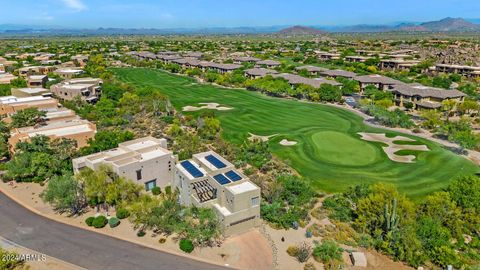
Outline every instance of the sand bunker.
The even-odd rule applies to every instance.
[[[249,138],[248,138],[250,141],[259,140],[263,142],[265,142],[269,140],[270,138],[275,136],[279,134],[275,134],[267,136],[263,136],[254,134],[249,132],[248,135],[249,133]]]
[[[295,141],[290,141],[286,139],[282,139],[279,143],[280,145],[287,146],[292,146],[297,144],[297,142]]]
[[[424,145],[401,145],[392,143],[395,141],[406,141],[415,142],[415,140],[405,137],[401,136],[397,136],[393,138],[389,138],[383,133],[357,133],[361,135],[363,140],[377,142],[381,142],[387,144],[388,146],[382,148],[389,158],[393,161],[404,163],[413,163],[416,157],[413,155],[407,155],[403,156],[395,154],[397,152],[401,150],[425,151],[429,151],[428,147]]]
[[[196,111],[204,109],[218,110],[221,111],[230,110],[234,108],[220,106],[220,104],[216,103],[199,103],[200,105],[204,105],[199,107],[191,106],[186,106],[181,109],[184,111]]]

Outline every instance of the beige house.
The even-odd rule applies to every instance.
[[[100,98],[101,92],[101,86],[104,82],[100,79],[94,78],[78,78],[74,79],[71,79],[51,86],[51,90],[54,95],[61,99],[66,100],[72,100],[78,97],[82,98],[81,100],[94,103]]]
[[[363,56],[346,56],[345,59],[345,61],[355,63],[363,63],[372,58],[373,57]]]
[[[420,63],[420,61],[416,60],[393,59],[381,59],[379,65],[380,69],[385,70],[404,70],[409,69]]]
[[[179,201],[182,205],[213,208],[217,215],[220,222],[223,233],[226,236],[243,233],[256,226],[260,225],[260,188],[254,184],[244,175],[236,170],[232,164],[213,151],[209,151],[193,155],[192,159],[183,161],[176,165],[176,169],[172,185],[179,190]]]
[[[0,97],[0,115],[9,116],[21,110],[28,108],[36,108],[40,110],[53,110],[58,108],[59,106],[58,100],[50,97],[39,96],[21,97],[9,96]]]
[[[87,120],[77,119],[69,120],[49,122],[36,126],[20,128],[16,128],[11,132],[11,136],[8,141],[10,150],[13,154],[16,144],[21,141],[28,141],[33,137],[41,135],[46,136],[52,139],[61,138],[66,138],[75,140],[77,144],[77,149],[88,145],[88,140],[94,139],[96,131],[96,126]]]
[[[39,87],[40,88],[45,87],[47,82],[48,82],[48,76],[46,75],[32,75],[27,77],[27,83],[28,87],[33,88]]]
[[[17,77],[9,73],[0,72],[0,84],[8,84],[12,81],[11,80],[18,78]]]
[[[315,52],[317,56],[320,60],[322,60],[326,61],[331,60],[339,60],[341,56],[341,54],[340,53],[332,52],[317,51]]]
[[[18,98],[23,98],[27,97],[40,96],[47,97],[51,96],[50,90],[43,88],[12,88],[11,91],[12,96],[14,96]]]
[[[46,75],[51,72],[53,72],[58,68],[54,66],[29,66],[27,67],[19,68],[18,71],[19,75],[23,77],[27,77],[33,75]]]
[[[73,160],[73,168],[75,173],[78,173],[82,168],[87,167],[94,169],[98,169],[100,165],[104,164],[110,166],[113,170],[117,174],[138,183],[144,185],[147,191],[156,186],[163,188],[171,184],[173,177],[173,168],[175,165],[175,158],[171,151],[167,150],[167,143],[166,139],[159,139],[151,137],[147,137],[120,143],[117,148],[78,158]]]
[[[480,77],[480,67],[472,66],[453,65],[451,64],[436,64],[435,66],[431,68],[432,71],[438,73],[454,73],[463,75],[476,78],[476,77]]]
[[[55,70],[53,73],[65,79],[70,79],[76,76],[83,74],[84,72],[82,69],[78,68],[62,68]]]

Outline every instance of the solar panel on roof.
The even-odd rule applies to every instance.
[[[232,182],[228,179],[222,174],[218,174],[213,177],[219,184],[224,185],[229,183]]]
[[[223,168],[227,166],[221,161],[219,159],[212,155],[209,155],[204,158],[217,168],[219,168],[217,169]]]
[[[185,170],[195,178],[201,177],[205,175],[189,161],[184,161],[180,163],[183,168],[185,168]]]
[[[230,180],[235,182],[240,180],[243,178],[240,175],[235,172],[235,171],[232,170],[225,173],[225,174]]]

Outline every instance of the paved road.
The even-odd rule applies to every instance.
[[[0,192],[0,236],[28,248],[88,269],[113,269],[117,270],[150,269],[193,269],[197,270],[226,269],[221,267],[162,252],[131,243],[56,222],[33,213],[13,201]]]

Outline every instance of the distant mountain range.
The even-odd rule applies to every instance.
[[[448,17],[438,21],[434,21],[419,23],[402,23],[395,25],[369,25],[365,24],[349,26],[336,26],[323,28],[326,30],[332,32],[393,32],[397,31],[404,32],[480,32],[480,24],[480,19],[467,20],[462,18],[452,18]]]
[[[365,33],[366,32],[480,32],[480,19],[445,18],[441,20],[421,23],[404,22],[392,25],[373,25],[365,24],[346,26],[290,26],[286,25],[282,26],[248,27],[220,27],[198,28],[170,28],[166,29],[148,28],[134,28],[130,29],[122,28],[75,29],[56,26],[42,26],[24,25],[6,24],[0,25],[0,35],[18,36],[27,35],[39,36],[46,35],[74,35],[78,36],[85,35],[191,35],[195,34],[200,35],[233,34],[267,34],[286,35],[290,36],[295,35],[321,35],[327,32]]]

